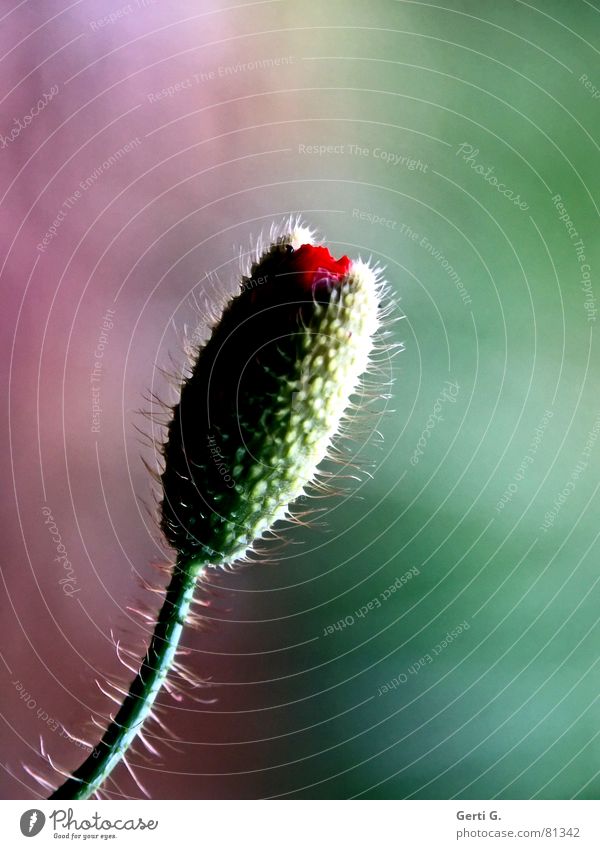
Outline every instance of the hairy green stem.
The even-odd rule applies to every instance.
[[[196,578],[202,566],[231,564],[246,554],[278,521],[288,518],[291,505],[312,481],[318,480],[318,469],[340,428],[348,404],[361,385],[361,377],[368,368],[382,314],[379,305],[382,290],[380,271],[359,260],[334,259],[324,246],[316,245],[309,229],[290,225],[252,266],[237,296],[230,300],[206,344],[197,353],[170,422],[163,451],[161,529],[178,558],[148,651],[128,692],[99,744],[67,781],[51,795],[50,799],[85,799],[98,789],[123,757],[151,712],[153,703],[170,670],[192,598]]]
[[[192,599],[196,580],[201,568],[197,561],[185,561],[176,563],[150,644],[139,671],[117,713],[98,744],[82,764],[49,798],[54,799],[87,799],[100,787],[123,757],[150,714],[154,702],[170,670]]]

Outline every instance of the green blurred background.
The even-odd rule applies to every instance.
[[[168,725],[184,739],[180,754],[164,748],[160,764],[138,764],[143,782],[155,796],[178,798],[235,797],[350,798],[597,798],[600,790],[598,572],[600,421],[597,303],[600,94],[600,7],[584,0],[404,2],[373,0],[368,4],[272,2],[198,10],[197,4],[158,5],[114,23],[92,43],[86,22],[108,10],[79,11],[87,33],[64,77],[115,51],[66,87],[72,110],[100,92],[108,117],[134,107],[124,139],[139,134],[144,145],[95,190],[101,208],[128,189],[89,237],[77,271],[64,281],[82,300],[78,316],[65,295],[63,308],[74,335],[66,350],[58,338],[48,374],[64,368],[83,389],[63,402],[85,425],[64,425],[70,465],[53,468],[55,513],[64,501],[63,533],[83,514],[71,544],[73,561],[82,545],[77,606],[57,591],[41,549],[32,561],[59,632],[48,642],[45,605],[11,579],[15,613],[32,639],[7,657],[14,673],[44,694],[44,708],[76,731],[98,705],[82,655],[99,668],[115,667],[107,630],[127,631],[125,605],[139,595],[134,578],[156,554],[156,529],[138,507],[151,493],[133,430],[144,389],[166,390],[158,371],[181,346],[177,328],[206,320],[202,305],[235,288],[237,246],[288,213],[299,213],[324,234],[334,253],[370,257],[384,265],[395,305],[390,341],[405,345],[395,359],[382,358],[382,387],[393,376],[392,398],[382,401],[353,448],[371,475],[327,503],[316,528],[293,528],[272,562],[222,575],[215,632],[186,636],[194,667],[212,679],[215,704],[171,706]],[[90,336],[114,296],[118,313],[104,385],[102,434],[96,438],[87,426]],[[15,761],[27,761],[40,728],[9,692],[7,745]],[[58,280],[81,234],[73,217],[45,262],[49,281]],[[197,73],[210,76],[159,100],[147,96]],[[63,740],[49,741],[72,767],[79,756]],[[6,795],[36,791],[6,776]],[[19,483],[37,461],[23,447]],[[36,482],[22,498],[20,511],[40,499]],[[49,456],[62,434],[52,431],[42,439]],[[32,542],[41,532],[37,516],[25,534]],[[137,794],[121,771],[123,793]],[[55,304],[40,308],[40,328]],[[12,558],[24,557],[19,536]],[[104,468],[104,493],[94,478]]]

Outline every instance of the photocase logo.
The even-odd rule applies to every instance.
[[[45,815],[40,809],[30,809],[23,813],[20,819],[20,828],[23,835],[28,837],[32,837],[38,835],[45,825]]]
[[[23,835],[27,837],[33,837],[40,833],[48,820],[49,827],[55,838],[80,838],[87,840],[99,837],[97,832],[102,832],[101,837],[105,840],[108,832],[124,832],[154,830],[158,827],[158,820],[122,816],[113,821],[104,817],[96,811],[92,814],[88,813],[80,821],[75,818],[73,808],[52,810],[47,816],[39,809],[29,809],[22,814],[20,820],[20,828]]]

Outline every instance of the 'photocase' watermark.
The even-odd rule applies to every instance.
[[[479,149],[475,148],[470,144],[463,142],[457,148],[456,155],[461,156],[463,161],[467,164],[479,175],[483,177],[484,181],[494,188],[512,202],[520,210],[525,211],[529,209],[529,205],[521,199],[519,194],[515,194],[513,190],[504,183],[499,181],[494,173],[495,169],[493,166],[487,167],[479,163],[477,159],[480,152]]]
[[[412,466],[416,466],[422,457],[433,432],[438,422],[445,421],[441,415],[444,404],[447,402],[454,404],[459,392],[459,384],[455,381],[445,381],[444,385],[434,404],[433,409],[427,420],[425,427],[420,436],[415,449],[409,461]]]
[[[0,133],[0,149],[4,149],[14,142],[33,121],[47,106],[59,92],[59,85],[53,85],[48,92],[43,94],[34,106],[23,116],[19,118],[14,118],[13,122],[16,126],[6,135]]]
[[[45,518],[45,523],[52,540],[56,547],[57,556],[53,559],[60,564],[64,570],[64,576],[58,580],[63,591],[67,596],[71,597],[81,590],[76,586],[77,582],[72,565],[68,557],[66,549],[54,518],[49,507],[45,506],[42,509],[42,513]]]

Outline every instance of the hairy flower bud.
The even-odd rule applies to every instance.
[[[379,274],[363,262],[333,258],[326,247],[314,244],[310,231],[300,227],[281,237],[260,257],[242,281],[240,293],[230,301],[207,343],[200,349],[176,406],[164,450],[162,528],[171,545],[180,553],[214,565],[228,563],[242,556],[257,538],[288,513],[289,506],[312,480],[339,427],[344,411],[368,363],[379,321]]]

